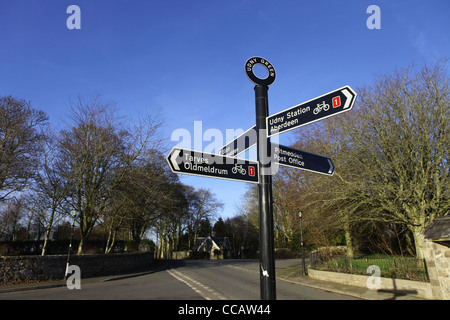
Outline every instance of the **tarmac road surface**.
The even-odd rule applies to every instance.
[[[81,279],[81,290],[74,289],[70,290],[65,286],[33,290],[0,293],[0,300],[119,300],[241,300],[260,300],[259,264],[257,260],[172,260],[168,267],[150,272],[144,272],[134,276],[118,277],[107,277],[91,279]],[[277,279],[276,285],[277,293],[277,300],[350,300],[355,298],[318,289],[291,283]],[[299,260],[276,260],[276,268],[280,269],[299,264]]]

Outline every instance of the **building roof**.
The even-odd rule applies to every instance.
[[[440,217],[436,217],[432,223],[425,229],[425,238],[434,241],[450,241],[450,215]]]

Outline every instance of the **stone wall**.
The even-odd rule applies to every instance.
[[[4,282],[29,281],[37,280],[41,281],[50,280],[59,280],[64,279],[65,271],[67,260],[67,255],[57,255],[53,256],[14,256],[0,257],[0,283]],[[72,255],[70,258],[70,265],[76,265],[80,267],[82,278],[111,275],[142,270],[151,265],[153,262],[154,252],[147,253],[136,253],[132,254],[122,253],[118,254],[78,255]]]
[[[393,292],[413,294],[423,298],[432,299],[434,298],[432,294],[430,283],[426,282],[396,279],[380,277],[380,286],[379,290],[389,291]],[[367,281],[369,276],[351,274],[316,270],[314,269],[308,269],[308,276],[314,279],[328,281],[367,288]]]
[[[447,241],[442,243],[425,240],[424,245],[424,252],[428,274],[430,282],[423,282],[397,279],[393,279],[380,277],[381,290],[391,290],[408,292],[413,293],[423,298],[445,300],[450,300],[450,243]],[[308,272],[309,276],[316,279],[335,282],[363,287],[366,287],[368,276],[347,274],[343,273],[332,272],[309,269]]]
[[[433,298],[437,299],[450,300],[450,247],[439,243],[428,240],[425,240],[424,247],[424,252],[433,296]]]
[[[191,254],[191,252],[189,251],[176,251],[171,253],[171,259],[186,259],[190,258]]]

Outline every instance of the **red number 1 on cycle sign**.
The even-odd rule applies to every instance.
[[[338,96],[332,99],[333,108],[336,108],[340,106],[341,104],[341,100],[340,96]]]

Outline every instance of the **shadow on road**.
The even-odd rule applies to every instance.
[[[105,282],[119,280],[128,278],[137,277],[149,274],[151,274],[167,270],[170,266],[170,260],[156,260],[148,267],[144,268],[131,272],[124,273],[112,276],[112,277],[105,280],[102,280]]]

